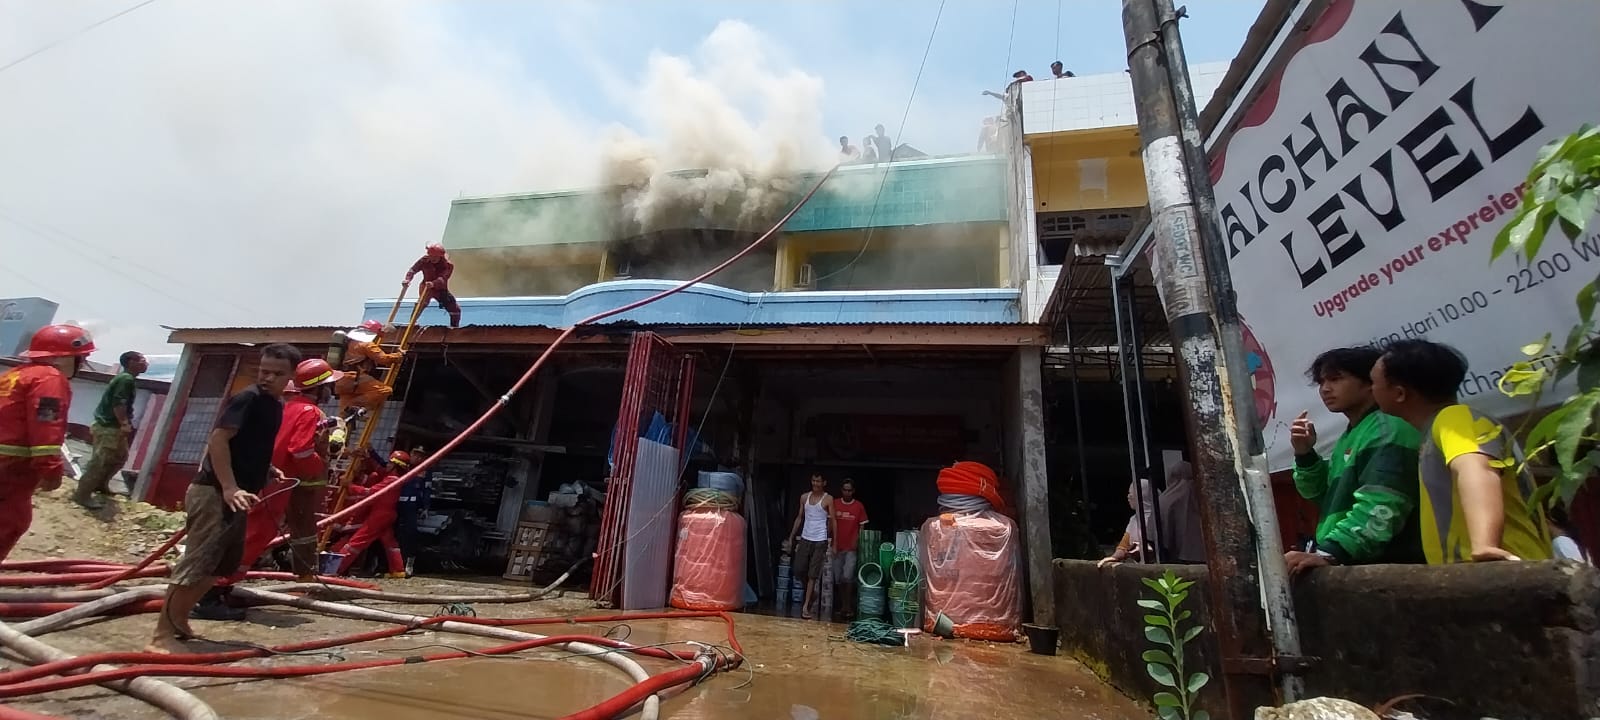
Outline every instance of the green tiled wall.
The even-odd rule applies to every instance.
[[[784,228],[796,232],[1007,220],[1005,193],[1005,161],[1000,157],[982,156],[903,161],[888,165],[860,165],[843,167]],[[448,249],[458,249],[594,243],[609,239],[617,231],[617,195],[600,190],[456,200],[452,205],[442,241]],[[798,185],[808,188],[813,179],[805,178]]]

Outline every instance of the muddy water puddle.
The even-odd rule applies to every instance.
[[[865,646],[842,641],[843,626],[739,614],[738,632],[748,657],[746,668],[716,677],[665,701],[661,717],[683,720],[954,720],[970,718],[1081,718],[1107,720],[1143,720],[1151,715],[1067,658],[1029,655],[1022,647],[919,638],[907,648]],[[537,650],[518,659],[473,659],[410,665],[297,680],[208,686],[195,691],[224,717],[241,720],[341,718],[381,720],[555,718],[586,708],[625,689],[630,683],[620,670],[597,660]],[[569,625],[532,629],[551,634],[609,634],[639,645],[689,639],[722,644],[726,635],[720,621],[686,620],[591,626]],[[348,660],[438,652],[437,642],[477,649],[490,641],[431,633],[370,644],[345,654]],[[652,674],[673,667],[669,661],[641,660]]]

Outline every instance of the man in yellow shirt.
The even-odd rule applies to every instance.
[[[1419,462],[1421,542],[1429,564],[1501,560],[1541,560],[1550,558],[1551,541],[1543,514],[1530,500],[1535,487],[1531,474],[1519,470],[1521,453],[1506,427],[1457,401],[1457,389],[1467,376],[1467,361],[1451,347],[1423,340],[1403,340],[1390,345],[1372,370],[1372,393],[1380,409],[1415,426],[1423,436]]]

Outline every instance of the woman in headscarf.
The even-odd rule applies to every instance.
[[[1194,493],[1193,470],[1190,463],[1181,461],[1169,468],[1166,488],[1161,494],[1159,500],[1161,527],[1160,537],[1163,541],[1164,559],[1181,563],[1204,564],[1206,551],[1199,518],[1197,500]]]
[[[1141,478],[1136,484],[1130,484],[1127,499],[1130,508],[1137,511],[1130,519],[1122,537],[1113,553],[1099,561],[1098,566],[1102,567],[1122,562],[1130,557],[1143,558],[1145,552],[1152,552],[1157,539],[1158,531],[1155,520],[1155,511],[1156,501],[1151,484],[1147,479]]]

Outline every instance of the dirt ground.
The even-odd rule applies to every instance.
[[[665,701],[661,717],[700,720],[741,718],[799,720],[953,719],[1007,717],[1125,720],[1150,718],[1145,708],[1112,690],[1071,658],[1030,655],[1023,646],[916,637],[908,648],[869,646],[844,641],[844,626],[749,614],[735,614],[737,632],[749,661],[740,670],[716,676]],[[172,678],[230,719],[344,718],[419,720],[426,718],[553,718],[583,709],[628,687],[629,680],[611,665],[562,651],[539,650],[508,658],[476,658],[400,666],[289,680],[246,681]],[[182,516],[122,503],[94,515],[71,504],[64,490],[35,496],[36,521],[11,558],[92,557],[128,562],[158,545]],[[290,608],[252,608],[245,622],[194,622],[195,631],[211,641],[194,645],[199,650],[237,649],[236,642],[274,645],[376,629],[375,623],[339,619]],[[419,631],[386,640],[319,653],[249,661],[255,665],[299,665],[411,656],[444,651],[444,646],[480,648],[493,641],[458,635]],[[18,709],[66,718],[159,718],[163,714],[139,702],[100,688],[84,688],[5,702]],[[674,619],[547,627],[543,633],[609,634],[640,645],[690,640],[723,645],[727,634],[719,619]],[[147,615],[96,621],[44,636],[42,640],[68,653],[138,650],[147,640],[155,619]],[[472,608],[478,615],[501,617],[566,617],[602,613],[576,590],[558,598],[512,605],[478,604]],[[512,591],[510,585],[415,578],[376,581],[387,588],[426,593]],[[440,608],[365,602],[390,611],[430,615]],[[667,661],[640,661],[652,674],[674,667]]]

